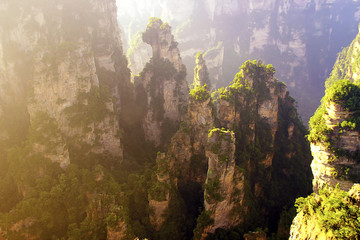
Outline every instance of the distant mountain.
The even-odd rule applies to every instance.
[[[128,3],[118,1],[119,22],[123,29],[124,41],[130,43],[137,32],[143,30],[149,17],[154,16],[161,17],[164,21],[168,21],[173,28],[184,62],[188,69],[193,69],[194,64],[192,59],[198,51],[204,52],[213,86],[218,87],[227,85],[232,79],[241,63],[249,59],[260,59],[268,63],[272,63],[277,70],[276,76],[287,84],[291,93],[298,102],[300,114],[306,123],[315,110],[324,89],[324,81],[331,70],[337,54],[343,47],[348,45],[355,37],[360,19],[360,2],[351,0],[310,0],[283,1],[275,0],[201,0],[197,1],[189,0],[185,1],[155,0],[151,1],[135,0]],[[132,71],[136,74],[141,70],[144,63],[137,59],[139,55],[149,58],[151,54],[143,49],[147,47],[142,44],[142,51],[130,55]],[[188,71],[188,80],[192,82],[192,73]]]

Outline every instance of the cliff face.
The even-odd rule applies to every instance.
[[[217,228],[230,229],[240,224],[244,221],[243,215],[247,212],[243,205],[244,205],[245,186],[244,175],[235,163],[235,134],[229,131],[225,131],[218,129],[212,129],[209,133],[206,155],[208,159],[208,169],[206,181],[204,187],[205,188],[204,195],[204,211],[208,213],[210,218],[213,219],[213,224],[207,227],[203,230],[201,238],[205,239],[208,234],[213,234]]]
[[[184,4],[180,4],[167,0],[155,0],[148,2],[141,0],[136,0],[119,10],[119,20],[130,40],[132,35],[146,23],[150,16],[160,16],[174,27],[184,62],[188,69],[193,69],[194,64],[192,59],[198,51],[203,51],[214,86],[219,87],[227,85],[237,71],[238,63],[251,59],[260,58],[273,64],[277,70],[277,77],[285,82],[299,103],[300,112],[305,122],[309,118],[311,113],[315,110],[322,95],[317,90],[323,88],[323,80],[328,74],[336,58],[336,53],[344,46],[349,44],[356,34],[358,22],[360,18],[358,3],[348,0],[290,1],[292,2],[272,0],[268,1],[256,0],[242,1],[204,0],[195,2],[189,1]],[[192,81],[191,72],[188,78]],[[119,6],[125,5],[119,2]]]
[[[67,145],[65,151],[78,149],[85,145],[93,146],[90,152],[99,153],[108,153],[115,157],[122,158],[122,148],[118,137],[119,127],[116,115],[121,108],[121,98],[120,94],[127,85],[129,71],[126,66],[126,61],[122,54],[122,48],[116,18],[116,7],[114,1],[91,1],[88,10],[79,9],[84,2],[75,3],[65,2],[57,5],[37,4],[31,6],[18,2],[5,2],[2,6],[2,11],[15,11],[8,22],[3,22],[1,30],[2,60],[1,88],[20,89],[15,92],[10,90],[3,93],[1,97],[4,101],[22,104],[22,111],[29,112],[30,124],[35,120],[35,116],[39,113],[45,114],[55,120],[61,132],[62,137],[56,140],[61,145]],[[54,160],[65,166],[70,162],[69,157]],[[120,75],[125,80],[120,83],[116,76]],[[81,21],[87,21],[86,26],[80,26]],[[89,16],[98,16],[88,22]],[[8,114],[3,108],[3,115]],[[29,7],[34,9],[29,13]]]
[[[264,129],[266,136],[264,139],[268,151],[259,162],[266,168],[271,167],[274,154],[273,148],[275,141],[275,135],[278,130],[279,99],[284,101],[287,95],[286,87],[279,83],[275,80],[274,73],[274,69],[270,65],[266,67],[259,63],[247,61],[242,67],[242,71],[237,74],[234,81],[234,85],[225,89],[223,93],[219,93],[218,115],[220,119],[221,127],[225,127],[235,131],[239,135],[243,134],[245,136],[238,136],[246,144],[254,144],[259,134],[258,128]],[[245,130],[249,125],[250,131]],[[243,159],[248,162],[251,159]],[[242,129],[246,131],[241,133]]]
[[[142,124],[145,134],[146,139],[152,142],[157,146],[165,143],[172,134],[182,119],[186,111],[188,98],[188,88],[186,80],[186,70],[181,61],[180,53],[175,42],[169,25],[156,18],[151,18],[146,30],[143,34],[143,41],[150,44],[153,50],[153,56],[140,75],[141,76],[134,81],[139,93],[137,99],[143,99],[143,103],[146,107]]]
[[[359,63],[357,60],[360,53],[359,34],[349,47],[345,48],[339,55],[332,72],[326,83],[327,89],[321,105],[310,122],[311,126],[311,131],[310,136],[312,153],[314,158],[311,166],[314,174],[313,187],[315,192],[322,188],[327,184],[334,187],[339,183],[342,190],[348,191],[351,187],[353,183],[358,181],[357,175],[360,167],[357,159],[357,155],[360,148],[359,141],[359,132],[356,119],[358,115],[358,106],[356,102],[359,92],[358,88],[359,78],[358,73]],[[341,79],[349,79],[350,81],[343,80]],[[318,138],[314,135],[321,135]]]
[[[312,171],[314,176],[313,185],[314,192],[317,192],[326,185],[335,187],[338,183],[341,189],[348,191],[352,186],[356,180],[360,167],[356,158],[350,157],[358,152],[360,148],[359,142],[360,136],[358,130],[344,129],[341,127],[341,123],[346,121],[353,116],[351,112],[345,110],[344,107],[337,103],[330,102],[326,104],[325,117],[325,123],[331,133],[330,140],[332,142],[331,146],[323,142],[313,142],[311,145],[312,154],[314,158],[311,165]],[[349,155],[337,154],[339,151],[343,151],[345,153]]]
[[[130,73],[123,52],[117,20],[116,2],[111,0],[99,1],[95,0],[50,2],[44,1],[20,1],[3,1],[0,5],[0,135],[1,194],[1,228],[7,230],[0,233],[7,239],[42,239],[70,237],[79,238],[68,226],[89,223],[101,222],[116,204],[111,199],[115,196],[103,187],[104,182],[110,183],[108,174],[94,166],[100,163],[111,168],[123,161],[123,150],[120,138],[119,116],[127,108],[123,100],[132,90],[130,84]],[[94,227],[94,238],[103,238]],[[77,192],[74,196],[71,191]]]
[[[261,62],[249,61],[240,66],[241,71],[235,76],[232,86],[216,91],[217,99],[217,114],[219,127],[226,128],[234,132],[235,154],[235,165],[230,160],[225,163],[221,159],[221,155],[216,157],[207,150],[207,155],[209,162],[207,181],[215,180],[218,176],[220,180],[217,186],[220,192],[221,199],[211,203],[206,198],[206,190],[207,184],[205,184],[205,208],[213,222],[203,229],[205,234],[213,234],[216,228],[230,229],[248,221],[256,221],[271,227],[269,211],[276,206],[263,204],[273,197],[279,202],[289,202],[300,192],[294,192],[291,186],[278,179],[291,178],[298,183],[304,184],[303,193],[308,192],[310,175],[309,170],[306,166],[310,163],[309,149],[303,139],[301,132],[305,132],[297,118],[293,102],[289,96],[285,86],[274,78],[274,68],[270,65],[265,66]],[[278,188],[287,189],[288,194],[280,195],[276,194]],[[298,141],[303,142],[302,147],[298,148],[291,144]],[[303,175],[297,175],[298,169],[303,169]],[[229,188],[236,192],[235,194],[225,190]],[[221,151],[226,151],[226,147],[220,147]],[[231,183],[224,180],[234,178]],[[257,213],[263,217],[256,218]],[[222,143],[222,140],[218,139],[217,143]],[[222,178],[224,170],[227,174]],[[238,200],[231,199],[236,196]],[[228,210],[232,215],[227,215]],[[214,144],[208,144],[209,148]],[[231,153],[229,159],[233,159]],[[280,145],[284,148],[275,147]]]

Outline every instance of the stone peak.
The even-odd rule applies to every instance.
[[[183,70],[184,67],[181,61],[180,52],[178,48],[178,43],[174,39],[174,37],[171,32],[171,28],[168,23],[164,22],[159,18],[151,17],[145,31],[143,33],[142,38],[145,43],[151,45],[153,53],[153,58],[162,58],[167,59],[174,64],[174,67],[179,71]]]

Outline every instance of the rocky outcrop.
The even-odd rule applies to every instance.
[[[205,239],[209,233],[214,233],[216,229],[220,228],[225,229],[230,229],[238,225],[244,221],[243,216],[246,212],[246,208],[243,208],[244,194],[244,175],[236,165],[235,162],[235,134],[230,131],[224,131],[220,129],[212,129],[209,133],[206,155],[208,159],[208,168],[206,181],[204,187],[204,204],[205,206],[204,211],[208,212],[210,219],[212,219],[213,223],[203,229],[201,239]]]
[[[129,67],[131,70],[132,76],[133,78],[141,73],[143,69],[146,64],[150,59],[152,55],[152,48],[147,43],[143,42],[142,37],[142,32],[140,31],[134,35],[132,40],[131,40],[129,48],[127,51],[127,57],[129,61]]]
[[[175,42],[169,25],[156,18],[151,18],[146,30],[143,34],[143,39],[146,43],[150,44],[153,50],[153,57],[145,67],[140,76],[135,81],[136,87],[140,93],[137,97],[143,99],[146,106],[144,113],[144,117],[142,125],[144,130],[146,139],[151,141],[156,146],[167,143],[172,135],[186,112],[188,97],[188,88],[186,80],[186,70],[181,61],[180,53]]]
[[[359,63],[353,59],[359,58],[359,34],[351,45],[340,54],[335,64],[332,72],[326,83],[325,95],[322,100],[321,104],[310,121],[310,133],[307,137],[311,143],[311,151],[313,156],[313,160],[311,166],[314,178],[313,181],[313,192],[298,209],[299,213],[293,221],[290,239],[314,239],[319,238],[326,239],[337,238],[335,239],[344,238],[341,236],[335,236],[331,229],[326,225],[327,219],[326,210],[309,209],[309,201],[311,201],[310,206],[321,206],[322,209],[329,206],[323,205],[324,199],[333,197],[342,202],[332,209],[334,215],[338,214],[339,218],[343,210],[340,206],[349,209],[353,208],[352,204],[358,205],[357,200],[351,200],[351,196],[357,199],[359,187],[358,186],[360,169],[359,158],[360,144],[359,121],[358,123],[360,106],[357,101],[360,96],[359,80],[357,74]],[[347,231],[352,234],[357,231],[358,227],[354,225],[348,216],[341,216],[344,220],[342,222],[351,221],[351,226],[340,225],[340,229],[347,228]],[[331,205],[331,202],[327,202],[326,205]],[[331,194],[338,194],[333,196],[328,196]],[[352,238],[349,234],[346,238]],[[341,191],[349,191],[345,193]]]
[[[178,72],[183,71],[184,67],[181,61],[180,52],[177,46],[179,44],[174,40],[174,36],[171,33],[171,28],[167,22],[163,23],[161,19],[157,18],[150,18],[150,19],[145,32],[144,32],[142,37],[144,42],[148,44],[152,47],[153,55],[154,58],[161,58],[168,59],[174,66]]]
[[[358,60],[360,53],[360,33],[352,43],[340,53],[330,76],[326,82],[326,88],[325,95],[320,106],[310,122],[311,129],[310,134],[311,148],[314,159],[311,165],[314,174],[313,187],[315,192],[327,185],[334,187],[339,183],[342,190],[348,191],[354,182],[358,182],[358,175],[360,171],[360,166],[358,163],[358,153],[360,149],[359,141],[360,137],[357,120],[360,108],[356,100],[360,94],[359,87],[359,73],[360,66]],[[350,79],[348,81],[341,79]]]
[[[236,156],[236,166],[244,169],[245,175],[240,183],[244,187],[243,198],[252,200],[242,202],[238,209],[247,212],[245,216],[238,212],[236,220],[227,222],[226,225],[235,226],[237,221],[246,221],[246,215],[259,214],[264,216],[257,221],[266,221],[266,217],[271,206],[259,207],[264,201],[258,199],[268,199],[269,189],[271,189],[279,177],[297,179],[298,183],[307,184],[301,191],[307,193],[310,189],[310,169],[306,167],[310,162],[310,152],[300,133],[305,132],[298,120],[293,100],[290,98],[285,85],[277,81],[274,76],[274,70],[272,66],[265,66],[259,61],[248,61],[241,66],[240,71],[235,77],[233,84],[226,88],[217,91],[217,101],[216,106],[220,127],[232,130],[235,134]],[[300,193],[294,191],[286,184],[276,182],[277,187],[288,189],[288,196],[283,197],[287,199]],[[294,148],[293,142],[304,142],[303,147],[299,148]],[[299,168],[304,170],[305,175],[300,176],[296,174]],[[285,147],[280,150],[275,147],[280,145]]]
[[[341,189],[347,191],[351,188],[354,183],[351,179],[358,175],[360,171],[360,167],[356,159],[343,155],[339,155],[340,150],[349,154],[348,156],[357,153],[360,149],[360,143],[359,145],[360,136],[359,132],[355,130],[345,129],[341,128],[341,123],[347,120],[352,116],[351,112],[345,110],[339,103],[329,102],[326,106],[326,111],[324,117],[325,123],[331,133],[330,139],[331,143],[331,147],[329,144],[320,142],[311,142],[311,148],[312,154],[314,158],[311,164],[312,171],[314,176],[313,183],[313,189],[315,193],[327,185],[334,187],[339,184]]]
[[[275,140],[275,135],[278,130],[278,119],[279,99],[285,100],[287,93],[285,85],[278,83],[274,76],[274,69],[269,64],[267,67],[260,62],[252,62],[248,61],[243,65],[242,69],[237,75],[234,82],[238,81],[239,87],[233,85],[233,88],[227,88],[224,93],[220,93],[220,98],[217,106],[219,119],[221,126],[234,130],[240,124],[246,124],[241,122],[246,121],[251,130],[248,137],[248,143],[253,143],[255,140],[256,127],[262,128],[255,121],[248,117],[249,114],[256,115],[269,127],[271,138],[268,143],[268,147],[273,148]],[[272,165],[273,152],[271,150],[262,161],[263,164],[266,168]],[[249,92],[247,93],[248,90],[254,91],[255,95]],[[228,94],[228,98],[223,94]],[[234,89],[238,88],[238,92]]]

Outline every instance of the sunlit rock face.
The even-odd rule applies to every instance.
[[[194,64],[192,59],[198,51],[202,51],[210,73],[210,79],[215,87],[226,86],[232,79],[240,64],[249,59],[261,59],[273,64],[277,71],[277,77],[286,83],[299,105],[300,112],[305,123],[315,110],[321,97],[324,81],[331,69],[337,53],[345,46],[349,44],[356,34],[358,21],[360,20],[360,8],[358,2],[349,0],[290,1],[262,0],[214,0],[188,1],[180,3],[168,0],[138,1],[130,4],[138,6],[140,10],[125,7],[127,3],[118,0],[118,6],[124,6],[119,13],[119,20],[125,31],[129,43],[134,33],[144,28],[149,17],[154,16],[160,17],[172,26],[179,45],[184,62],[188,69],[193,69]],[[188,79],[192,82],[192,73],[189,73]],[[137,16],[132,19],[128,16]]]
[[[201,239],[206,239],[206,236],[210,233],[214,233],[216,229],[220,228],[225,229],[230,229],[238,225],[245,220],[243,214],[246,214],[246,208],[244,208],[243,203],[245,194],[244,187],[245,183],[243,174],[235,164],[235,136],[233,132],[227,131],[220,130],[212,130],[209,134],[208,142],[206,152],[206,156],[208,159],[208,170],[205,184],[204,199],[205,210],[209,213],[211,219],[213,219],[213,223],[205,228],[202,233]]]
[[[313,185],[314,192],[317,192],[326,186],[326,185],[334,187],[338,184],[342,190],[348,191],[354,183],[353,179],[358,173],[360,169],[357,159],[353,159],[345,156],[339,156],[332,151],[327,145],[319,142],[311,144],[312,154],[314,158],[311,164],[312,171],[314,176]],[[350,130],[343,130],[336,124],[347,120],[348,118],[352,116],[351,112],[344,110],[344,108],[338,104],[334,103],[329,103],[326,112],[325,121],[328,127],[332,129],[331,140],[333,141],[334,147],[353,154],[360,150],[360,142],[359,144],[360,135],[358,131]]]
[[[221,126],[234,130],[237,126],[241,125],[244,120],[251,130],[247,140],[249,144],[254,143],[256,135],[256,127],[260,128],[259,124],[255,123],[255,118],[249,118],[249,115],[255,115],[257,116],[268,125],[270,138],[267,144],[268,147],[273,148],[275,141],[275,135],[278,130],[279,100],[285,101],[288,96],[288,93],[285,85],[280,84],[274,77],[274,72],[270,71],[267,72],[266,67],[260,62],[255,63],[247,62],[246,65],[241,72],[236,76],[240,79],[241,84],[247,85],[249,89],[254,89],[253,91],[257,92],[254,96],[250,93],[236,94],[229,99],[220,99],[217,106],[219,119]],[[266,168],[272,166],[272,159],[275,153],[271,150],[262,162]],[[227,88],[226,90],[230,92],[231,90]]]
[[[121,109],[121,94],[130,84],[127,62],[123,54],[117,20],[116,6],[114,1],[100,1],[94,0],[76,2],[68,1],[60,2],[56,4],[30,3],[19,1],[4,1],[1,5],[0,11],[5,20],[0,23],[0,97],[3,102],[21,105],[20,111],[28,113],[31,125],[38,120],[38,115],[54,120],[61,133],[55,142],[66,147],[57,149],[57,154],[65,157],[54,160],[65,166],[70,163],[68,151],[76,151],[88,144],[93,147],[87,151],[98,154],[107,153],[122,160],[122,149],[118,135],[119,128],[117,115]],[[2,109],[3,115],[7,114],[6,110]],[[42,148],[38,146],[34,146],[38,150]],[[85,10],[84,5],[88,6]]]

